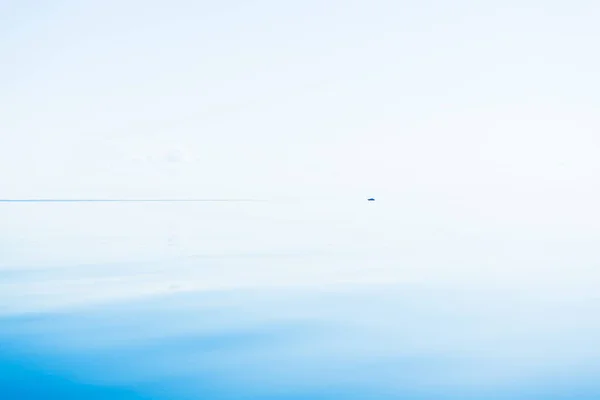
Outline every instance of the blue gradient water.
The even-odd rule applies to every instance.
[[[600,297],[597,293],[598,276],[593,236],[565,236],[562,229],[551,230],[524,222],[511,227],[499,220],[482,220],[457,210],[417,207],[409,202],[287,201],[247,204],[2,204],[3,225],[0,234],[0,398],[5,399],[544,399],[600,399]]]

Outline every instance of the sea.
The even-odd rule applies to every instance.
[[[493,211],[476,213],[468,210],[380,198],[370,202],[365,199],[289,199],[252,201],[124,202],[0,202],[0,400],[46,399],[264,400],[394,400],[600,400],[600,258],[596,233],[578,235],[577,227],[495,218]]]

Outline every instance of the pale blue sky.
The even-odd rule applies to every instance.
[[[524,262],[517,260],[532,251],[547,261],[569,258],[583,268],[593,263],[600,215],[598,108],[600,57],[594,49],[599,35],[600,5],[592,1],[427,2],[374,1],[236,2],[65,1],[48,3],[2,2],[1,52],[7,62],[0,63],[0,141],[1,197],[252,197],[268,199],[348,196],[345,205],[309,206],[291,212],[298,221],[319,214],[331,229],[339,223],[330,217],[333,208],[356,218],[361,237],[347,234],[349,250],[364,242],[399,250],[399,241],[411,240],[421,248],[448,246],[465,255],[458,264],[477,268],[491,254],[501,267],[520,271]],[[3,217],[5,239],[48,232],[71,232],[74,238],[85,234],[112,235],[117,222],[126,235],[140,234],[146,242],[149,230],[196,232],[196,223],[185,229],[173,221],[187,221],[188,216],[172,214],[160,206],[151,213],[156,224],[150,227],[146,211],[115,218],[112,207],[93,212],[73,207],[54,213],[44,209],[12,208]],[[224,209],[215,216],[210,229],[218,229],[227,215],[264,219],[262,208]],[[357,211],[366,197],[376,196],[378,209]],[[248,247],[259,250],[262,238],[245,235]],[[300,240],[305,228],[290,228],[288,240]],[[50,253],[23,252],[22,256],[53,260]],[[97,250],[80,251],[77,256],[108,254],[104,246]],[[69,252],[55,243],[49,248],[62,257]],[[446,266],[445,257],[433,255],[430,262]],[[511,252],[503,252],[503,240],[510,240]],[[543,255],[549,245],[556,256]],[[190,252],[200,241],[190,240]]]
[[[359,196],[406,193],[442,196],[485,194],[486,201],[533,185],[541,197],[585,187],[597,198],[598,149],[598,99],[600,59],[595,49],[599,35],[600,5],[594,1],[373,1],[241,1],[207,2],[201,1],[1,2],[0,81],[0,161],[3,197],[51,196],[218,196],[263,197],[347,193]]]

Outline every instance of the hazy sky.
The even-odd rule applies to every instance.
[[[246,197],[268,198],[310,195],[405,196],[503,204],[516,201],[535,209],[540,204],[592,206],[599,198],[600,147],[599,124],[600,57],[595,49],[600,35],[600,3],[591,0],[425,1],[188,1],[5,1],[0,2],[0,169],[2,173],[0,197],[120,197],[145,196]]]

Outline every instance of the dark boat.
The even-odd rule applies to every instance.
[[[375,199],[373,198],[368,198],[368,201],[375,201]]]

